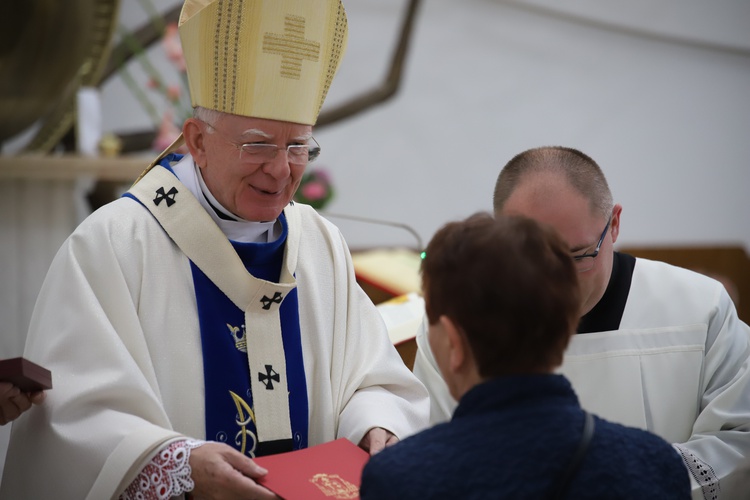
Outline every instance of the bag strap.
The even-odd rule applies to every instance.
[[[559,481],[558,486],[551,498],[556,499],[563,498],[571,480],[587,452],[589,446],[595,431],[595,422],[594,417],[591,413],[584,411],[585,417],[584,426],[581,438],[578,447],[575,452],[570,461],[567,468]]]

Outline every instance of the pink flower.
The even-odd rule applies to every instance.
[[[327,190],[324,184],[318,181],[312,181],[305,184],[302,188],[301,193],[303,196],[305,198],[312,201],[319,200],[325,197]]]
[[[169,109],[164,114],[158,131],[155,139],[152,145],[153,149],[159,152],[164,150],[177,139],[181,131],[175,124],[173,114]],[[176,151],[180,153],[185,153],[188,149],[183,145]]]
[[[172,84],[167,87],[166,92],[167,98],[172,102],[177,102],[181,96],[182,90],[182,86],[178,84]]]
[[[330,176],[327,170],[322,167],[315,168],[311,172],[314,178],[325,184],[330,183]]]
[[[176,67],[180,72],[184,72],[186,67],[182,48],[179,37],[178,28],[176,23],[171,23],[166,26],[163,38],[163,46],[168,58]]]

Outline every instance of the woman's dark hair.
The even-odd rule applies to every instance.
[[[465,334],[482,377],[491,377],[514,373],[549,371],[561,364],[563,353],[577,325],[581,301],[577,273],[567,245],[553,230],[528,218],[501,216],[494,218],[486,213],[478,213],[463,221],[450,223],[440,229],[428,245],[422,265],[422,280],[428,319],[432,325],[443,315],[449,317]]]

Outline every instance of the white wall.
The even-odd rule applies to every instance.
[[[412,225],[426,242],[443,222],[491,208],[491,192],[500,167],[519,151],[540,145],[557,144],[579,148],[601,163],[617,201],[625,205],[620,244],[743,244],[750,250],[750,125],[750,5],[741,0],[639,0],[630,2],[593,0],[531,0],[512,2],[493,0],[423,0],[403,85],[396,98],[357,117],[316,132],[324,151],[319,163],[332,171],[338,194],[329,211],[399,221]],[[347,0],[351,39],[341,70],[332,87],[326,108],[378,85],[384,75],[406,0]],[[137,128],[148,121],[121,84],[114,81],[104,87],[105,129]],[[353,248],[377,245],[415,244],[406,231],[335,219]],[[123,2],[123,20],[134,26],[144,18],[135,2]],[[163,9],[175,0],[160,0]]]
[[[636,2],[622,26],[632,28],[661,9],[663,21],[682,18],[692,33],[697,25],[705,28],[692,44],[639,35],[634,31],[608,29],[488,0],[427,0],[423,5],[405,84],[397,100],[318,134],[325,151],[321,161],[333,168],[340,194],[330,210],[402,220],[414,226],[427,239],[444,221],[491,207],[491,193],[499,168],[516,153],[533,146],[558,144],[576,147],[593,156],[606,172],[616,199],[625,206],[620,244],[683,244],[741,242],[750,250],[750,198],[746,193],[750,185],[750,34],[750,10],[747,3],[711,2],[710,7],[723,18],[715,23],[710,11],[687,16],[702,1],[654,2],[650,12]],[[380,52],[389,50],[377,43],[377,31],[359,27],[366,22],[357,2],[350,2],[351,42],[339,80],[333,84],[332,99],[377,79],[383,70]],[[370,236],[372,226],[341,224],[352,246],[378,244],[382,234]],[[604,14],[627,3],[595,2]],[[586,2],[546,2],[574,9]],[[687,39],[688,34],[673,28],[670,33]],[[718,49],[708,44],[729,44],[732,49]],[[597,11],[588,9],[585,14],[594,19]],[[388,237],[402,237],[389,230]]]

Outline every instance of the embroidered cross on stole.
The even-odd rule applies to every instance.
[[[248,272],[227,238],[188,189],[182,185],[175,175],[164,168],[153,168],[128,191],[151,212],[178,247],[245,315],[246,335],[248,360],[258,441],[273,448],[275,442],[281,443],[292,440],[285,356],[282,338],[279,310],[284,298],[297,286],[292,271],[296,266],[300,232],[289,230],[279,282],[275,283],[256,278]],[[290,228],[299,226],[299,214],[293,206],[284,211]],[[211,241],[212,245],[204,245],[203,241]],[[161,203],[166,199],[172,203]]]

